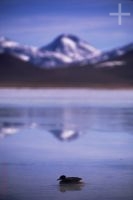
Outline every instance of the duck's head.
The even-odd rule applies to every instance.
[[[65,175],[61,175],[57,180],[62,180],[66,179],[66,176]]]

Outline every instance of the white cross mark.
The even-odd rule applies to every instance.
[[[110,16],[118,16],[118,25],[121,25],[122,23],[122,16],[130,16],[130,13],[122,13],[122,9],[121,6],[122,8],[121,3],[119,3],[118,6],[118,13],[109,13]]]

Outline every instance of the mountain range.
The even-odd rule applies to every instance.
[[[63,34],[58,36],[55,40],[48,44],[39,48],[20,44],[7,38],[3,37],[0,38],[0,85],[3,86],[77,86],[104,87],[108,86],[119,87],[128,87],[133,86],[133,43],[104,52],[97,49],[84,40],[82,40],[75,36],[70,34]]]

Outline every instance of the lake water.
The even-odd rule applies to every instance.
[[[69,89],[39,89],[41,90],[33,89],[0,89],[0,200],[69,200],[89,200],[132,200],[133,198],[133,105],[133,90],[126,90],[87,90]],[[70,176],[78,176],[83,178],[84,183],[76,185],[58,185],[57,178],[63,174]]]

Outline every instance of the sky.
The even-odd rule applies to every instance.
[[[128,43],[133,42],[133,1],[131,0],[90,0],[0,0],[0,36],[4,36],[21,43],[24,44],[40,47],[46,45],[52,41],[61,34],[66,33],[75,35],[84,40],[88,42],[95,47],[102,50],[106,50],[127,44]],[[122,12],[130,13],[130,16],[122,16],[122,25],[118,25],[118,16],[110,16],[109,13],[114,13],[118,12],[118,3],[121,3],[122,7]]]

